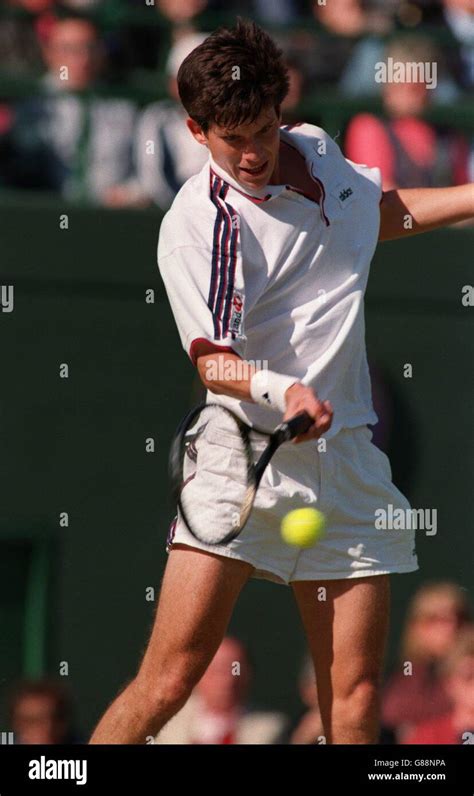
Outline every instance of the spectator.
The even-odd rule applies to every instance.
[[[157,0],[156,7],[158,11],[175,25],[182,25],[190,22],[201,13],[206,10],[209,4],[209,0]]]
[[[245,11],[245,15],[264,23],[284,25],[291,25],[296,23],[297,19],[303,16],[306,10],[304,0],[252,0],[249,9]],[[241,11],[241,5],[238,1],[236,5]]]
[[[48,10],[52,9],[55,4],[56,0],[6,0],[11,7],[19,7],[30,13],[35,15],[40,14]]]
[[[85,12],[94,10],[98,6],[104,3],[104,0],[61,0],[61,5],[68,9],[75,11]]]
[[[315,1],[312,5],[314,16],[320,27],[311,55],[314,71],[314,78],[321,84],[337,85],[342,80],[343,84],[345,74],[353,74],[352,60],[356,58],[358,67],[357,80],[364,79],[361,68],[368,55],[358,52],[362,43],[386,34],[392,25],[391,14],[375,7],[368,10],[361,0],[332,0],[323,5]],[[372,51],[371,43],[368,50]]]
[[[171,204],[176,194],[184,183],[201,169],[208,160],[208,153],[206,148],[197,143],[189,131],[185,123],[187,115],[179,100],[177,84],[177,74],[180,65],[187,55],[205,39],[207,34],[193,33],[180,38],[171,50],[167,65],[169,99],[150,104],[142,113],[137,127],[135,147],[136,181],[131,183],[132,193],[137,200],[139,194],[144,205],[153,202],[165,211]],[[129,204],[129,184],[115,187],[107,192],[105,200],[109,207]]]
[[[458,184],[467,181],[468,144],[460,136],[448,132],[443,134],[421,118],[435,89],[428,89],[426,81],[406,79],[403,83],[389,79],[383,83],[382,91],[384,110],[384,119],[365,113],[354,116],[346,132],[345,149],[347,157],[355,162],[362,162],[369,166],[377,166],[381,169],[384,191],[396,187],[431,187]],[[438,55],[429,41],[411,36],[395,39],[387,50],[387,63],[405,64],[410,63],[438,63]]]
[[[299,58],[291,53],[287,53],[286,60],[288,68],[289,86],[289,90],[281,105],[282,115],[282,123],[287,124],[298,121],[297,117],[299,107],[305,95],[306,76]]]
[[[390,25],[392,10],[389,6],[388,12],[375,5],[369,6],[361,0],[337,0],[322,4],[316,0],[313,4],[313,12],[316,18],[330,33],[343,37],[356,37],[370,33],[385,33]]]
[[[43,81],[45,94],[18,104],[9,138],[6,168],[9,185],[54,191],[70,199],[85,199],[101,204],[108,188],[130,177],[132,169],[131,143],[133,136],[135,117],[135,106],[127,100],[99,96],[100,83],[99,78],[103,71],[105,58],[101,39],[95,26],[88,20],[70,17],[63,19],[53,19],[48,29],[43,31],[43,56],[48,69]]]
[[[156,744],[269,744],[280,742],[287,721],[280,713],[251,710],[247,707],[247,698],[252,676],[252,670],[246,649],[242,643],[233,638],[225,637],[214,658],[186,704],[163,729],[156,738]]]
[[[342,94],[348,97],[380,96],[380,84],[373,79],[378,63],[385,57],[386,37],[394,31],[395,12],[397,12],[398,23],[411,29],[418,27],[425,17],[429,19],[429,8],[422,0],[418,5],[414,2],[400,4],[397,0],[384,4],[384,9],[381,4],[376,14],[376,5],[371,4],[372,12],[369,18],[371,21],[366,34],[356,42],[339,80],[338,87]],[[437,51],[438,83],[434,98],[437,103],[451,103],[461,94],[454,78],[453,69],[446,70],[447,63],[453,58],[446,59],[444,51]],[[417,37],[406,37],[408,51],[411,41],[416,45]],[[454,47],[449,47],[447,53],[452,51]],[[446,27],[444,20],[442,25]]]
[[[71,699],[63,684],[49,679],[42,680],[27,680],[19,682],[10,695],[8,708],[9,720],[9,725],[14,734],[14,743],[23,745],[36,744],[68,744],[81,742],[73,730],[72,707]]]
[[[474,5],[473,0],[443,0],[443,21],[448,27],[457,44],[457,48],[451,47],[449,53],[452,71],[456,77],[461,88],[472,93],[474,86]],[[469,148],[467,175],[467,181],[474,182],[474,137],[471,136]]]
[[[415,595],[410,606],[402,644],[401,659],[398,670],[392,674],[384,691],[382,703],[382,717],[384,725],[396,731],[398,741],[402,740],[413,727],[427,720],[443,714],[449,707],[449,698],[440,675],[440,668],[446,656],[469,617],[469,608],[465,590],[449,581],[424,585]]]
[[[404,740],[404,744],[474,744],[474,627],[471,626],[463,631],[459,636],[452,649],[448,654],[441,669],[445,690],[449,697],[451,705],[448,711],[442,715],[418,725]]]
[[[443,0],[444,20],[458,44],[457,63],[454,68],[457,73],[461,87],[467,90],[474,88],[474,5],[473,0]]]
[[[61,92],[72,91],[83,91],[94,86],[103,64],[104,53],[98,32],[93,23],[88,20],[76,17],[61,19],[52,19],[49,29],[45,29],[42,50],[47,69],[46,81],[54,89]]]
[[[0,63],[3,71],[24,76],[33,76],[41,69],[41,53],[36,33],[37,16],[46,12],[52,7],[54,0],[9,0],[0,19]],[[27,14],[18,14],[14,13],[16,7],[26,10]]]

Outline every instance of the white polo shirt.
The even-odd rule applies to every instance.
[[[378,240],[381,181],[379,169],[355,164],[345,159],[336,143],[321,129],[308,123],[279,130],[282,139],[302,153],[319,194],[318,202],[288,185],[268,185],[262,190],[248,193],[211,158],[201,171],[185,183],[161,223],[158,247],[158,263],[183,346],[193,361],[193,344],[200,338],[237,353],[241,358],[267,364],[269,369],[290,375],[313,388],[321,400],[330,399],[334,410],[334,421],[327,438],[343,429],[376,422],[366,358],[363,301],[371,260]],[[271,431],[282,417],[272,409],[208,392],[208,400],[224,404],[248,422]]]

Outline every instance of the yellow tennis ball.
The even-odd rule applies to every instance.
[[[324,534],[326,522],[324,514],[315,508],[301,508],[289,512],[283,519],[281,525],[281,534],[284,541],[288,544],[305,548],[310,547],[316,543]]]

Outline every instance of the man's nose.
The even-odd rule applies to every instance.
[[[247,158],[252,159],[256,163],[260,163],[264,156],[264,150],[258,142],[254,140],[250,140],[244,150],[244,153]]]

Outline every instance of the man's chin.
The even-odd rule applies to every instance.
[[[267,163],[261,172],[257,172],[254,174],[239,168],[238,171],[238,182],[248,188],[255,190],[259,190],[265,187],[268,183],[270,176],[270,170],[268,162]]]

